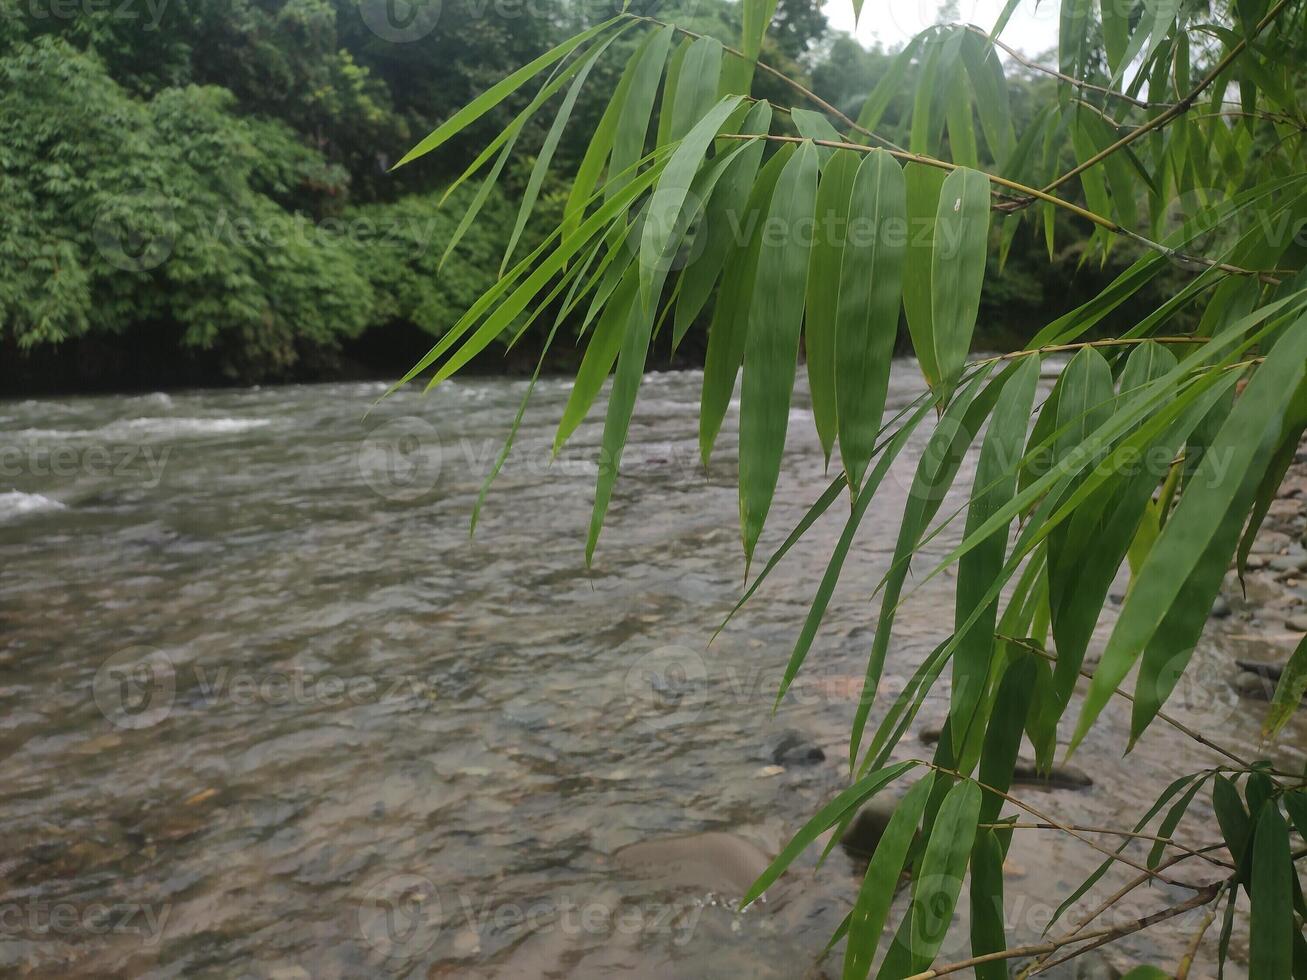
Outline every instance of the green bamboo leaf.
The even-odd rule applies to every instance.
[[[1235,405],[1132,586],[1091,688],[1078,731],[1081,737],[1100,709],[1112,674],[1104,672],[1111,653],[1115,665],[1141,647],[1143,654],[1132,716],[1132,744],[1153,719],[1187,665],[1196,641],[1235,549],[1254,492],[1278,442],[1287,406],[1307,371],[1307,319],[1300,319],[1275,344]]]
[[[740,217],[740,238],[732,247],[727,259],[709,333],[704,369],[699,432],[700,451],[704,466],[708,467],[711,451],[729,405],[744,354],[749,330],[750,311],[758,269],[758,263],[771,202],[781,171],[793,157],[793,144],[785,144],[763,167],[750,193],[745,212]]]
[[[653,309],[642,304],[637,300],[632,305],[624,333],[612,385],[604,428],[595,497],[585,553],[586,565],[590,566],[615,484],[639,387],[642,380],[653,324]]]
[[[1032,654],[1024,654],[1011,662],[1002,676],[990,723],[987,730],[980,765],[980,782],[991,788],[984,791],[980,822],[993,823],[998,819],[1004,800],[998,793],[1005,793],[1011,785],[1015,764],[1018,756],[1025,719],[1032,709],[1037,664]]]
[[[948,175],[941,187],[932,248],[932,318],[933,347],[940,374],[940,397],[946,399],[955,386],[968,353],[978,311],[985,270],[990,211],[989,180],[983,173],[960,167]]]
[[[685,269],[681,276],[681,291],[677,299],[673,337],[673,350],[677,347],[706,304],[721,273],[737,237],[748,233],[743,224],[749,198],[763,153],[764,140],[749,141],[735,156],[709,199],[700,233],[706,236],[702,251]],[[742,134],[763,134],[769,131],[772,112],[771,105],[764,100],[756,103],[747,115],[741,129]]]
[[[1186,790],[1168,812],[1157,830],[1157,837],[1170,838],[1188,810],[1193,799],[1206,781],[1206,776],[1202,776],[1194,781]],[[1151,847],[1146,861],[1148,869],[1157,869],[1167,846],[1159,839]]]
[[[695,40],[686,53],[673,103],[663,105],[663,111],[672,113],[672,123],[668,138],[674,141],[689,132],[717,102],[723,50],[720,41],[711,37],[702,37]]]
[[[1224,840],[1242,879],[1246,882],[1246,877],[1243,873],[1246,860],[1250,857],[1248,846],[1252,832],[1252,822],[1237,789],[1232,782],[1223,775],[1217,774],[1214,780],[1212,795],[1213,808]]]
[[[637,266],[631,263],[607,302],[592,334],[573,384],[554,439],[553,452],[555,457],[567,440],[585,418],[617,359],[632,311],[637,302],[638,280]]]
[[[640,245],[640,275],[642,303],[647,307],[654,301],[653,285],[665,279],[669,268],[670,258],[679,244],[678,228],[684,229],[683,214],[692,183],[716,134],[740,102],[740,96],[727,96],[698,121],[673,152],[655,188],[649,204]]]
[[[1282,800],[1296,830],[1303,839],[1307,841],[1307,790],[1298,790],[1285,793]]]
[[[838,431],[835,368],[837,306],[839,302],[841,269],[849,224],[850,197],[860,161],[858,153],[840,149],[829,157],[822,170],[816,205],[817,238],[812,249],[805,304],[805,350],[814,421],[828,466]]]
[[[949,790],[940,807],[915,876],[911,909],[910,947],[914,973],[926,970],[933,961],[952,922],[953,914],[974,843],[982,798],[980,789],[974,782],[962,781]]]
[[[562,43],[494,85],[456,113],[407,153],[394,167],[400,167],[434,150],[498,105],[506,98],[542,71],[560,61],[580,46],[622,20],[622,17],[614,17]]]
[[[970,891],[971,939],[973,957],[1005,950],[1007,945],[1004,917],[1004,848],[995,829],[984,829],[977,835],[971,862]],[[1008,969],[1002,961],[993,961],[975,965],[976,980],[1008,980]]]
[[[623,175],[643,154],[653,107],[674,32],[672,26],[666,26],[653,35],[647,47],[642,51],[631,78],[631,82],[614,132],[609,167],[609,177],[605,191],[605,199],[610,199],[625,186],[628,178]]]
[[[988,40],[972,32],[968,32],[963,36],[962,51],[963,60],[975,99],[977,111],[990,155],[995,162],[1005,164],[1010,162],[1016,146],[1016,139],[1011,117],[1009,94],[1005,75],[996,50]],[[1039,128],[1031,126],[1032,135]]]
[[[920,763],[908,760],[877,771],[859,780],[839,794],[798,831],[778,856],[750,888],[741,901],[742,909],[758,899],[820,834],[834,824],[849,810],[862,806],[880,790]]]
[[[1040,373],[1040,359],[1036,356],[1021,359],[1020,365],[1004,385],[983,440],[964,533],[971,534],[1016,492],[1016,479]],[[993,657],[997,601],[989,601],[979,619],[960,636],[953,659],[953,681],[949,716],[955,756],[962,758],[967,740],[979,736],[972,723],[983,696]],[[1008,539],[1008,529],[1005,525],[959,562],[956,594],[955,633],[969,620],[1002,567]]]
[[[693,42],[688,36],[673,51],[668,61],[663,86],[663,90],[656,137],[656,145],[663,146],[674,141],[672,134],[676,96],[685,57]]]
[[[1059,69],[1064,75],[1074,78],[1080,75],[1088,54],[1091,0],[1062,0],[1060,6],[1058,51],[1059,55]]]
[[[562,135],[570,119],[578,97],[595,63],[603,55],[614,38],[604,42],[586,59],[569,88],[541,148],[531,172],[518,213],[500,268],[499,276],[503,275],[528,220],[533,211],[546,175],[551,164]]]
[[[979,167],[978,150],[973,119],[972,92],[966,75],[955,62],[949,68],[948,97],[945,103],[946,128],[949,136],[949,146],[952,161],[962,167],[974,169]]]
[[[611,153],[619,120],[624,116],[634,81],[645,54],[654,41],[655,35],[649,34],[629,58],[612,96],[589,143],[579,166],[566,202],[561,227],[562,236],[566,238],[578,225]]]
[[[806,141],[786,164],[779,177],[759,255],[745,348],[740,421],[740,517],[746,563],[750,561],[768,512],[780,470],[796,367],[811,246],[811,224],[815,211],[818,159],[813,145]]]
[[[910,847],[914,839],[935,778],[934,771],[929,771],[912,786],[897,805],[877,845],[866,872],[851,914],[843,971],[843,980],[864,980],[868,975]]]
[[[834,378],[840,451],[851,489],[860,486],[876,439],[888,389],[890,366],[898,326],[906,243],[907,210],[905,177],[899,164],[883,149],[865,155],[852,185],[847,226],[858,238],[845,247],[840,268],[834,335]]]
[[[844,141],[844,136],[835,128],[824,114],[800,108],[791,108],[790,113],[791,120],[800,135],[808,139],[838,142]],[[823,169],[836,151],[833,147],[817,146],[818,155]]]
[[[1304,694],[1307,694],[1307,635],[1298,644],[1286,665],[1278,682],[1271,706],[1263,727],[1263,737],[1269,740],[1275,739],[1302,702]]]
[[[903,303],[914,350],[924,377],[934,391],[941,385],[941,374],[935,350],[932,311],[932,246],[941,192],[945,175],[941,170],[921,164],[909,163],[904,168],[908,213],[908,252],[905,259],[903,277]]]
[[[1109,70],[1113,75],[1117,74],[1129,42],[1131,12],[1134,5],[1134,0],[1100,0],[1102,28]]]
[[[1250,927],[1249,975],[1260,980],[1290,980],[1292,972],[1294,924],[1293,909],[1293,882],[1294,870],[1287,826],[1276,805],[1272,802],[1262,808],[1253,839],[1252,876],[1249,890],[1252,907]]]

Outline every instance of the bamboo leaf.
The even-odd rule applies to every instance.
[[[690,132],[717,102],[723,50],[720,41],[711,37],[697,38],[686,52],[673,102],[663,106],[663,113],[671,112],[672,122],[668,139],[675,140]]]
[[[972,856],[970,886],[971,940],[973,957],[1006,950],[1006,933],[1004,921],[1004,848],[999,838],[999,832],[992,829],[983,829],[977,836]],[[1008,980],[1007,966],[999,960],[975,965],[976,980]]]
[[[962,781],[949,790],[941,805],[915,877],[913,898],[909,914],[911,918],[910,947],[914,972],[924,971],[933,961],[950,926],[974,842],[982,799],[979,787],[971,781]]]
[[[1016,492],[1016,479],[1040,372],[1038,356],[1025,358],[1004,385],[983,440],[964,533],[971,534]],[[990,673],[998,602],[990,601],[974,624],[961,633],[953,658],[953,679],[949,719],[955,756],[961,759],[966,742],[980,734],[973,731],[973,720]],[[955,633],[971,618],[1004,562],[1009,530],[1006,526],[993,532],[986,541],[963,557],[959,564],[956,594]]]
[[[1294,867],[1291,856],[1288,828],[1276,805],[1272,801],[1262,808],[1253,839],[1252,876],[1249,890],[1252,906],[1250,928],[1249,975],[1260,980],[1290,980],[1292,973],[1294,924],[1293,911],[1293,883]]]
[[[1010,786],[1019,751],[1025,719],[1032,708],[1037,665],[1032,655],[1018,656],[1007,668],[1002,677],[990,723],[985,735],[984,749],[980,764],[980,782],[991,788],[984,791],[980,822],[991,823],[998,819],[1004,800],[999,794],[1007,791]]]
[[[602,115],[579,166],[565,205],[561,233],[564,238],[579,225],[585,208],[610,156],[618,124],[625,112],[635,77],[645,54],[654,41],[655,34],[646,37],[629,58],[612,96]]]
[[[935,778],[934,771],[929,771],[912,786],[897,805],[872,855],[851,914],[843,971],[843,980],[864,980],[868,975],[910,847],[915,836]]]
[[[655,282],[662,283],[669,269],[669,257],[679,243],[678,229],[685,226],[682,216],[693,180],[714,137],[740,102],[740,96],[727,96],[698,121],[672,154],[658,181],[650,201],[640,244],[640,271],[641,299],[644,306],[649,307],[656,298],[653,293]]]
[[[834,323],[834,389],[841,456],[851,489],[859,488],[875,443],[888,390],[890,367],[898,326],[906,243],[907,209],[904,173],[896,161],[883,149],[866,154],[853,181],[845,225],[859,238],[848,243],[840,260]]]
[[[726,263],[710,329],[704,369],[699,431],[700,454],[706,469],[708,465],[712,448],[729,405],[744,354],[749,330],[749,315],[757,277],[758,263],[771,202],[781,171],[793,157],[793,144],[787,144],[774,154],[761,171],[750,193],[745,213],[740,218],[742,240],[733,245]]]
[[[625,95],[623,108],[616,122],[609,165],[609,177],[605,190],[605,200],[610,199],[623,188],[629,178],[623,175],[643,154],[653,107],[674,32],[670,25],[656,32],[642,51],[632,74],[629,88]]]
[[[740,428],[740,518],[746,562],[750,561],[767,515],[778,478],[788,424],[790,401],[794,382],[810,254],[818,169],[817,155],[811,142],[804,142],[780,172],[759,255],[744,356]]]
[[[946,400],[955,386],[968,353],[978,311],[985,270],[990,211],[989,180],[984,174],[960,167],[948,175],[941,187],[932,248],[932,320],[933,346],[940,376],[939,395]]]
[[[607,303],[592,335],[575,378],[554,439],[553,452],[555,456],[587,415],[617,359],[632,311],[637,301],[638,277],[636,265],[631,264]]]
[[[1285,666],[1277,685],[1270,709],[1263,727],[1263,737],[1269,740],[1275,739],[1302,702],[1304,694],[1307,694],[1307,636],[1303,636]]]
[[[934,391],[941,385],[941,374],[935,350],[932,311],[932,245],[944,173],[938,169],[910,162],[904,169],[908,214],[908,251],[905,257],[903,277],[903,303],[914,350],[924,377]]]
[[[805,304],[805,350],[814,421],[828,466],[838,431],[835,370],[837,319],[842,261],[847,247],[850,200],[860,161],[857,153],[838,149],[826,162],[821,174],[816,205],[817,238],[812,249]]]

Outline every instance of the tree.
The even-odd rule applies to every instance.
[[[565,84],[616,36],[637,40],[552,235],[475,302],[405,379],[442,383],[519,316],[561,292],[599,311],[557,438],[560,446],[590,410],[614,367],[586,559],[594,557],[655,328],[663,323],[677,342],[711,303],[701,414],[701,452],[707,462],[738,375],[742,376],[739,482],[742,546],[750,562],[778,480],[801,341],[819,437],[840,471],[809,517],[848,501],[848,523],[796,643],[781,694],[802,667],[850,541],[891,463],[917,428],[935,422],[902,517],[850,745],[850,785],[803,828],[749,893],[753,899],[821,832],[847,823],[875,793],[908,781],[846,925],[845,977],[866,977],[881,946],[880,977],[1006,976],[1005,960],[1036,957],[1028,973],[1195,909],[1208,909],[1193,944],[1224,909],[1219,952],[1224,959],[1239,893],[1250,896],[1250,975],[1259,979],[1307,976],[1307,949],[1290,827],[1307,837],[1305,778],[1184,729],[1214,753],[1212,768],[1178,777],[1115,848],[1044,813],[1037,818],[1141,872],[1134,886],[1160,880],[1184,895],[1144,920],[1105,927],[1087,918],[1033,948],[1008,948],[1003,929],[1003,860],[1028,804],[1008,792],[1023,730],[1048,768],[1063,714],[1079,713],[1072,749],[1090,734],[1110,698],[1132,698],[1131,746],[1152,724],[1178,724],[1161,709],[1183,678],[1228,564],[1240,566],[1307,424],[1307,171],[1303,168],[1302,3],[1247,0],[1221,25],[1199,4],[1063,2],[1057,70],[1023,59],[1001,42],[1006,15],[993,29],[939,24],[913,39],[885,68],[855,118],[760,61],[775,0],[745,0],[737,47],[631,13],[592,27],[499,82],[416,146],[403,163],[432,152],[543,72]],[[1027,224],[1054,249],[1060,215],[1093,231],[1082,261],[1129,248],[1134,260],[1098,293],[1043,327],[1024,348],[980,361],[968,356],[986,270]],[[874,703],[909,565],[921,546],[950,520],[965,522],[962,541],[929,575],[957,565],[955,625],[893,704]],[[902,309],[927,389],[909,410],[882,421],[888,363]],[[950,714],[933,759],[890,760],[927,693],[948,674]],[[1085,670],[1085,653],[1114,575],[1128,561],[1132,582],[1096,669]],[[1307,643],[1292,655],[1265,726],[1273,739],[1307,687]],[[969,872],[973,958],[934,963]],[[1197,795],[1210,796],[1221,835],[1199,850],[1169,839]],[[1052,97],[1018,130],[1010,110],[1010,78],[1021,72],[1047,77]],[[941,501],[973,444],[980,449],[966,510],[942,515]],[[880,938],[901,871],[912,878],[910,907],[887,945]],[[1053,351],[1073,354],[1047,401],[1034,403],[1042,357]],[[754,81],[785,84],[792,106],[756,100]],[[1146,861],[1125,847],[1161,817]],[[1118,337],[1087,339],[1108,314],[1126,317]],[[1145,307],[1143,289],[1175,275],[1170,295]],[[811,522],[806,519],[755,579],[755,588]],[[903,134],[885,125],[896,101],[905,113]]]

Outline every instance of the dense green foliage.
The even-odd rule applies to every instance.
[[[491,284],[516,220],[515,208],[546,140],[548,113],[527,118],[475,220],[455,234],[474,196],[479,174],[439,208],[445,190],[531,94],[519,91],[421,168],[388,170],[403,148],[505,74],[606,12],[594,4],[559,2],[550,18],[529,6],[442,4],[438,18],[396,35],[382,0],[282,0],[266,3],[135,3],[106,8],[53,2],[0,5],[0,171],[9,219],[0,228],[0,340],[11,368],[30,352],[74,352],[84,338],[130,344],[137,328],[150,327],[152,341],[197,353],[229,378],[252,380],[306,370],[305,354],[330,350],[374,327],[400,323],[438,336]],[[1084,262],[1084,229],[1059,218],[1060,252],[1051,265],[1033,234],[1018,238],[1003,274],[989,276],[983,300],[980,334],[990,342],[1027,337],[1038,324],[1101,288],[1114,268]],[[762,48],[767,62],[855,114],[894,59],[828,30],[815,0],[784,0]],[[564,175],[576,169],[605,108],[601,93],[613,89],[640,37],[626,33],[596,61],[539,181],[539,213],[520,233],[517,255],[535,242],[568,197]],[[738,3],[685,1],[659,4],[660,15],[728,43],[742,30]],[[1051,81],[1032,75],[1012,79],[1012,115],[1021,129],[1053,91]],[[914,61],[883,115],[887,131],[905,126],[919,65]],[[776,75],[759,74],[754,94],[784,102],[789,86]],[[693,360],[704,354],[695,332],[682,353]],[[528,348],[543,343],[544,319],[530,328]]]
[[[594,324],[554,445],[562,446],[598,401],[611,371],[586,559],[594,559],[656,334],[689,337],[710,293],[699,439],[707,462],[739,383],[739,526],[746,564],[762,536],[784,460],[803,343],[818,438],[839,475],[750,586],[741,605],[821,516],[846,499],[849,513],[784,672],[777,704],[804,667],[873,497],[914,433],[936,420],[905,503],[890,569],[874,589],[881,606],[849,745],[849,785],[800,829],[745,899],[752,902],[820,835],[843,828],[873,795],[908,780],[845,925],[844,978],[922,979],[956,973],[1000,979],[1016,959],[1025,977],[1154,925],[1184,923],[1188,953],[1174,975],[1185,976],[1217,916],[1208,951],[1223,971],[1242,895],[1248,898],[1248,974],[1256,980],[1307,979],[1307,915],[1296,862],[1306,859],[1307,783],[1299,754],[1273,747],[1307,685],[1307,639],[1287,661],[1258,746],[1224,746],[1163,712],[1185,677],[1230,565],[1239,569],[1307,428],[1307,119],[1303,102],[1307,7],[1303,0],[1243,0],[1233,5],[1161,0],[1062,0],[1057,68],[1003,64],[1002,32],[1014,0],[994,27],[935,25],[887,61],[840,43],[828,81],[836,105],[767,65],[764,38],[780,18],[774,0],[746,0],[734,51],[691,29],[627,14],[564,42],[494,85],[415,146],[403,163],[443,151],[461,132],[546,71],[565,76],[617,37],[638,37],[553,232],[462,315],[405,377],[440,385],[530,312],[545,312],[563,289]],[[1178,776],[1132,828],[1076,828],[1009,792],[1024,737],[1044,771],[1052,766],[1063,721],[1071,753],[1088,737],[1112,739],[1129,753],[1154,724],[1169,724],[1213,755],[1211,768]],[[1101,267],[1104,283],[1002,356],[974,356],[986,285],[1020,258],[1029,277],[1039,252],[1014,244],[1034,237],[1056,270],[1070,221],[1077,261]],[[1063,901],[1038,946],[1009,946],[1004,917],[1005,858],[1018,830],[1053,829],[1108,856],[1104,866]],[[957,566],[953,625],[892,704],[879,701],[899,603],[915,558],[919,582]],[[925,385],[916,401],[887,419],[885,377],[902,318]],[[902,737],[937,686],[950,708],[932,759],[915,758]],[[1117,862],[1142,874],[1073,925],[1056,923]],[[972,958],[936,964],[969,877]],[[1141,920],[1107,917],[1133,889],[1159,882],[1157,910]],[[1173,837],[1197,797],[1209,801],[1217,819],[1193,847]],[[949,514],[943,501],[972,450],[977,458],[967,505]],[[1035,398],[1048,353],[1070,354],[1047,398]],[[896,931],[881,935],[902,872],[911,891]],[[1099,724],[1111,698],[1130,702],[1130,723],[1117,733]],[[921,553],[953,521],[960,532],[942,560]],[[1112,582],[1130,574],[1118,615],[1103,614]],[[1100,619],[1111,629],[1092,670],[1086,657]],[[1171,975],[1142,966],[1135,977]]]

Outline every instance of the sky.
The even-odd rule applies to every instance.
[[[852,33],[866,45],[878,41],[887,48],[899,45],[935,22],[943,0],[864,0],[862,15],[855,31],[851,0],[828,0],[823,9],[832,27]],[[1005,42],[1029,55],[1037,54],[1054,47],[1057,43],[1059,0],[1022,0],[1001,36]],[[990,30],[1004,7],[1004,0],[958,0],[959,19]]]

